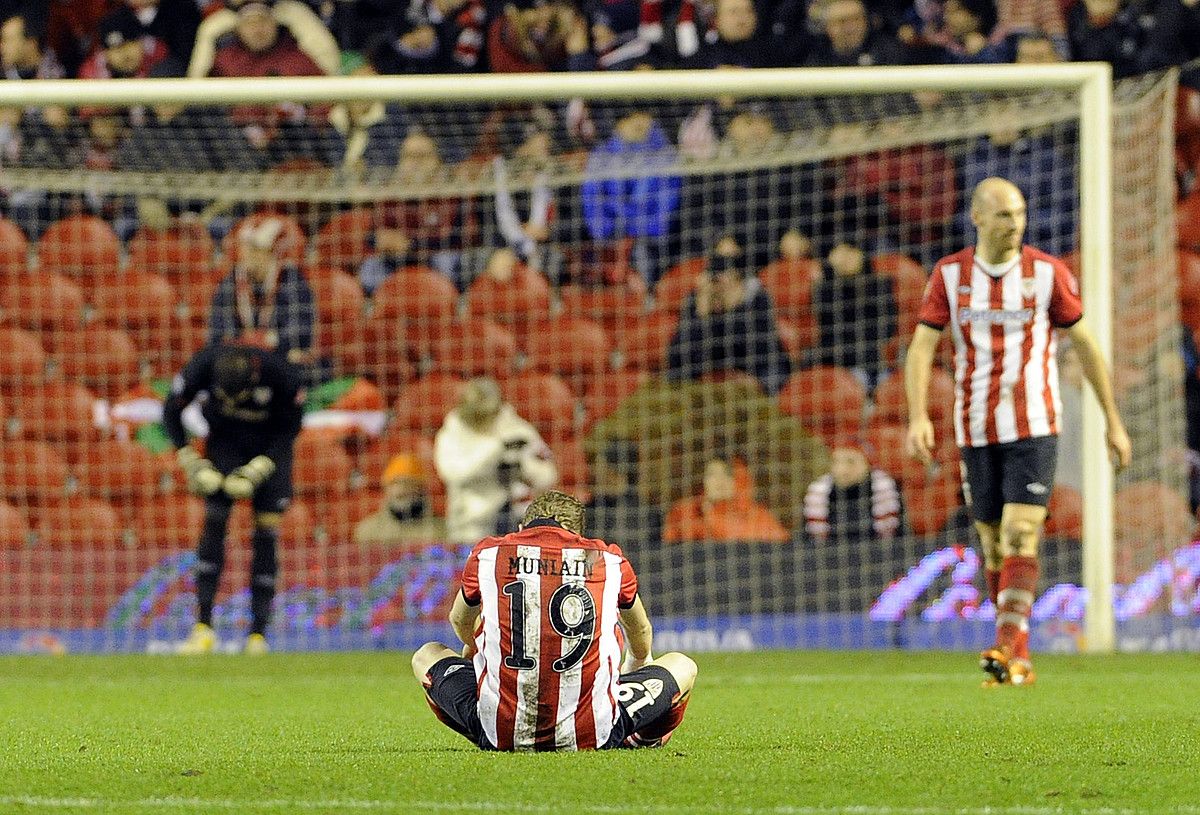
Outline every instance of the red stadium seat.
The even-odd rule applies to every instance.
[[[376,288],[373,294],[373,317],[377,320],[404,320],[415,323],[449,321],[456,312],[458,295],[454,286],[445,276],[424,267],[408,267],[391,275]]]
[[[87,549],[108,549],[123,545],[123,528],[116,510],[106,502],[89,498],[72,497],[55,502],[34,510],[32,519],[39,537],[46,545],[57,548],[82,550]]]
[[[872,424],[906,424],[908,420],[904,378],[902,372],[898,371],[879,384],[873,396],[874,410],[872,417]],[[927,396],[927,403],[930,416],[936,424],[952,419],[955,394],[953,378],[943,370],[934,369],[931,374]]]
[[[1123,487],[1116,493],[1114,516],[1118,552],[1127,547],[1130,551],[1125,554],[1157,559],[1186,542],[1194,524],[1186,498],[1166,485],[1155,481],[1137,481]],[[1126,579],[1118,574],[1118,580]]]
[[[469,377],[483,375],[501,378],[512,373],[517,353],[517,342],[511,331],[489,320],[483,319],[469,319],[464,322],[448,324],[436,331],[430,342],[426,342],[427,336],[423,330],[413,343],[418,347],[425,346],[438,371]]]
[[[519,415],[535,426],[548,444],[572,437],[576,434],[576,400],[568,385],[557,376],[528,372],[502,382],[501,387],[507,401],[511,403]]]
[[[53,382],[27,387],[19,400],[15,400],[11,407],[18,426],[18,432],[25,437],[57,441],[70,441],[98,437],[98,432],[94,424],[94,406],[97,398],[90,390],[75,382]]]
[[[708,259],[704,257],[686,259],[672,267],[658,282],[655,288],[656,308],[676,313],[695,287],[697,277],[707,268]]]
[[[157,274],[136,271],[131,269],[116,277],[98,282],[89,295],[100,319],[112,326],[141,329],[168,325],[179,305],[176,293],[166,278]]]
[[[0,496],[21,503],[26,501],[38,503],[66,495],[70,473],[67,463],[51,445],[45,442],[15,439],[4,441],[0,446]]]
[[[324,268],[310,270],[307,275],[315,299],[317,347],[333,360],[337,372],[342,374],[363,372],[367,358],[363,326],[365,307],[365,297],[357,281],[345,272]]]
[[[128,389],[141,378],[142,359],[133,340],[123,330],[103,327],[89,327],[82,330],[54,335],[51,344],[52,355],[58,360],[66,377],[79,382],[100,393],[114,396]]]
[[[944,529],[949,518],[961,504],[958,480],[947,474],[943,474],[931,482],[926,483],[912,482],[904,483],[903,496],[910,528],[916,535],[933,535]]]
[[[582,446],[578,440],[570,439],[557,442],[553,447],[554,458],[559,474],[559,486],[565,491],[577,496],[582,492],[589,492],[591,485],[591,479],[587,460]]]
[[[268,220],[280,220],[283,224],[283,230],[277,244],[277,254],[283,262],[300,266],[304,264],[306,253],[306,235],[297,220],[287,215],[261,212],[249,215],[239,220],[223,240],[223,251],[230,262],[235,263],[239,260],[242,230],[247,227],[252,229]]]
[[[25,273],[28,261],[28,241],[23,231],[15,224],[10,221],[0,218],[0,279]]]
[[[594,288],[564,285],[559,292],[563,315],[586,318],[599,322],[613,337],[622,334],[635,322],[641,318],[645,310],[645,295],[644,284]],[[630,280],[641,282],[641,278],[635,276]]]
[[[413,455],[421,462],[426,477],[430,482],[438,480],[434,468],[432,436],[393,424],[383,435],[363,451],[358,461],[358,470],[364,478],[367,486],[373,489],[381,486],[380,480],[383,472],[390,460],[395,456],[403,453]]]
[[[560,316],[547,321],[528,337],[527,349],[532,367],[536,370],[558,374],[566,379],[577,393],[582,393],[594,377],[603,376],[603,372],[610,367],[613,348],[610,338],[599,323],[585,318],[565,316]]]
[[[110,500],[152,496],[157,492],[174,485],[170,478],[171,465],[140,444],[132,441],[109,439],[81,446],[77,461],[78,471],[84,488],[89,495]]]
[[[1179,288],[1180,304],[1180,319],[1182,323],[1194,330],[1200,329],[1200,252],[1194,252],[1184,249],[1180,249],[1178,255]]]
[[[585,429],[613,414],[622,403],[648,381],[649,375],[642,371],[630,369],[607,372],[593,381],[584,397],[585,417]]]
[[[1062,485],[1056,485],[1053,490],[1049,499],[1047,520],[1045,526],[1045,535],[1061,537],[1077,540],[1082,540],[1083,507],[1082,496],[1075,489]]]
[[[93,215],[74,215],[52,224],[37,242],[40,268],[43,273],[58,273],[91,278],[101,278],[114,276],[118,273],[120,248],[117,236],[107,221]]]
[[[1194,252],[1200,252],[1200,190],[1196,190],[1177,205],[1176,214],[1177,219],[1178,241],[1180,246]]]
[[[512,280],[501,283],[486,275],[478,277],[469,287],[466,293],[468,315],[474,318],[487,318],[511,327],[520,343],[527,336],[530,328],[539,328],[550,313],[550,286],[544,276],[519,263],[514,268]]]
[[[362,337],[364,366],[362,373],[370,378],[378,386],[388,399],[392,399],[403,387],[417,375],[417,370],[409,356],[412,351],[409,347],[404,322],[393,317],[374,315],[364,324]]]
[[[23,548],[27,545],[30,529],[23,513],[17,508],[5,503],[0,503],[0,550],[11,550]]]
[[[810,316],[812,284],[820,275],[820,263],[812,259],[795,259],[793,260],[779,260],[765,266],[759,274],[760,281],[769,294],[778,313],[785,318],[801,319]]]
[[[317,263],[339,267],[343,269],[357,269],[370,252],[369,243],[374,231],[374,213],[365,209],[355,209],[336,214],[320,229],[315,238],[315,254]]]
[[[293,500],[281,516],[279,528],[279,542],[286,547],[308,547],[312,544],[316,528],[315,514],[310,506],[304,500]]]
[[[593,286],[618,286],[636,274],[631,263],[631,257],[634,241],[628,237],[616,240],[598,241],[584,240],[563,245],[564,265],[562,279],[577,284]]]
[[[303,430],[296,440],[294,454],[293,480],[296,493],[303,495],[340,494],[347,492],[354,469],[353,462],[345,448],[322,434],[311,430]]]
[[[793,375],[778,395],[778,402],[782,411],[794,417],[809,430],[827,439],[834,435],[853,434],[861,431],[863,410],[866,395],[864,387],[858,379],[846,369],[830,366],[824,366],[803,370]]]
[[[0,286],[0,311],[7,315],[12,322],[29,329],[73,329],[83,324],[85,313],[85,302],[83,292],[77,283],[62,275],[39,272],[6,281],[4,286]]]
[[[396,428],[418,432],[431,436],[441,427],[447,415],[459,402],[465,381],[459,377],[449,374],[433,373],[409,383],[402,391],[393,406],[393,423]]]
[[[618,347],[623,364],[645,371],[657,371],[663,368],[668,347],[678,327],[679,318],[675,312],[656,310],[637,320],[619,340]]]
[[[804,351],[814,346],[817,342],[817,327],[815,319],[810,315],[804,315],[795,320],[777,319],[777,326],[781,341],[788,355],[795,364],[799,362]]]
[[[203,524],[205,512],[203,499],[192,495],[174,494],[144,500],[136,506],[132,526],[138,546],[150,548],[193,549]]]
[[[880,254],[870,260],[875,273],[892,279],[893,291],[899,316],[900,333],[910,334],[915,328],[927,280],[926,272],[920,264],[907,256],[899,254]]]
[[[0,391],[10,390],[26,383],[41,382],[45,374],[46,355],[37,334],[18,328],[0,326]]]
[[[178,285],[180,281],[195,278],[212,278],[213,240],[202,223],[175,222],[168,229],[160,231],[143,227],[134,234],[128,243],[129,261],[132,270],[162,274]]]

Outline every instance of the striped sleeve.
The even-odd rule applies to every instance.
[[[1049,314],[1052,324],[1057,328],[1069,328],[1083,318],[1083,310],[1078,281],[1068,267],[1060,261],[1053,261],[1054,277],[1049,306]]]
[[[918,316],[919,322],[936,330],[942,330],[948,325],[951,319],[950,305],[940,263],[934,270],[927,282]]]
[[[617,599],[617,606],[621,609],[630,609],[634,604],[638,591],[638,580],[632,566],[628,560],[622,556],[620,563],[621,578],[620,587]]]

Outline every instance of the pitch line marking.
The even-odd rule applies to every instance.
[[[557,813],[562,811],[561,804],[541,805],[522,802],[461,802],[355,799],[312,800],[298,799],[235,800],[186,797],[154,797],[138,799],[116,799],[81,797],[0,796],[0,806],[18,806],[30,809],[64,810],[112,809],[211,810],[215,809],[237,811],[282,809],[287,810],[340,812],[351,811],[404,812],[422,811],[474,813],[513,812]],[[1081,808],[1073,807],[902,807],[868,805],[828,806],[731,807],[723,805],[642,805],[637,808],[645,812],[738,815],[1148,815],[1152,813],[1174,813],[1178,815],[1198,815],[1200,808],[1196,806],[1150,809],[1114,807]],[[576,812],[624,815],[629,811],[628,805],[573,804],[571,808]]]

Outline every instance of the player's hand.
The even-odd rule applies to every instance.
[[[1122,423],[1118,421],[1108,425],[1106,436],[1107,444],[1117,472],[1124,470],[1131,463],[1132,455],[1132,448],[1131,441]]]
[[[233,500],[247,499],[253,496],[256,489],[274,473],[276,465],[270,458],[264,455],[259,455],[246,464],[232,471],[224,480],[223,488],[226,495]]]
[[[186,475],[189,489],[192,493],[204,497],[211,496],[221,489],[223,477],[208,459],[204,458],[191,446],[186,446],[179,449],[177,453],[177,460]]]
[[[906,452],[909,456],[918,460],[928,466],[932,461],[932,453],[935,443],[935,435],[933,425],[928,417],[921,419],[915,419],[910,422],[905,441]]]

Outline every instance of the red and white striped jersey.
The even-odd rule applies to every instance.
[[[1057,434],[1061,409],[1057,366],[1055,329],[1072,327],[1083,315],[1077,280],[1061,260],[1025,245],[1017,257],[1002,267],[989,267],[976,258],[972,247],[939,260],[928,283],[919,315],[920,322],[940,331],[950,325],[955,349],[955,434],[959,447],[977,447]]]
[[[633,606],[638,590],[636,574],[618,546],[584,538],[551,523],[535,522],[519,532],[482,540],[470,554],[461,579],[465,602],[481,606],[481,624],[476,633],[474,667],[478,683],[478,709],[483,729],[490,743],[498,750],[541,751],[593,749],[606,745],[618,716],[617,689],[622,646],[617,634],[619,610]]]

